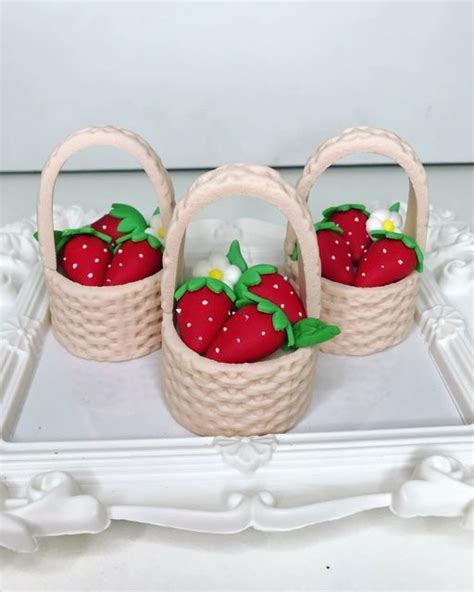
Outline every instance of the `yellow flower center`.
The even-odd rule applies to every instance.
[[[223,276],[223,272],[218,268],[214,268],[209,271],[208,276],[213,279],[222,280]]]
[[[161,225],[157,230],[157,235],[159,239],[164,239],[165,237],[165,231],[163,227]]]
[[[388,232],[392,232],[395,228],[394,224],[393,224],[392,220],[388,219],[385,219],[383,223],[383,229]]]

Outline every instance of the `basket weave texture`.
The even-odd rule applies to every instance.
[[[63,165],[73,153],[93,145],[110,145],[126,151],[137,159],[149,176],[158,199],[164,225],[167,229],[174,205],[174,192],[168,173],[151,147],[140,137],[129,131],[111,127],[95,127],[80,130],[67,138],[51,155],[43,170],[38,201],[38,221],[40,252],[44,266],[49,298],[53,332],[62,345],[76,356],[98,361],[124,361],[145,355],[159,348],[161,344],[161,285],[162,271],[142,280],[118,286],[106,287],[89,287],[73,282],[58,272],[56,254],[54,246],[52,209],[54,188],[57,177]]]
[[[337,324],[342,332],[332,340],[323,344],[321,350],[328,353],[346,355],[366,355],[378,352],[402,342],[409,333],[414,322],[416,302],[419,286],[418,272],[413,272],[410,276],[390,285],[371,288],[361,288],[337,283],[325,278],[321,278],[321,319],[328,323]],[[422,250],[425,245],[429,211],[428,192],[426,174],[422,164],[412,148],[394,133],[378,128],[359,127],[349,129],[321,145],[308,160],[296,186],[299,197],[307,202],[312,187],[321,174],[337,160],[355,153],[372,153],[389,157],[403,168],[409,177],[409,189],[408,206],[404,231],[416,239]],[[296,238],[291,228],[288,228],[285,243],[285,267],[288,275],[297,286],[299,275],[299,267],[291,258]]]
[[[266,167],[239,165],[227,165],[199,177],[176,207],[168,232],[164,263],[162,290],[163,322],[162,331],[163,347],[161,356],[163,388],[169,409],[178,422],[190,430],[201,435],[247,436],[288,431],[304,415],[311,398],[317,351],[315,347],[302,349],[267,360],[248,364],[226,364],[205,358],[190,350],[182,341],[176,331],[173,320],[174,293],[177,282],[181,281],[182,259],[182,245],[185,229],[194,215],[204,207],[221,198],[232,195],[252,195],[264,199],[277,207],[286,215],[298,238],[301,250],[300,267],[300,286],[309,316],[319,316],[320,304],[320,281],[317,243],[309,212],[292,187],[275,171]]]
[[[73,354],[79,357],[101,361],[122,361],[148,354],[161,346],[161,333],[158,329],[161,325],[162,314],[161,307],[161,272],[143,280],[126,285],[128,290],[123,290],[121,286],[107,288],[82,286],[51,270],[45,271],[50,303],[52,329],[57,339]]]

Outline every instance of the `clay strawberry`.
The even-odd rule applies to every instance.
[[[175,310],[177,327],[182,340],[192,350],[200,354],[204,353],[231,313],[232,306],[235,296],[230,287],[220,280],[209,277],[193,277],[180,286],[174,295],[177,302]]]
[[[109,286],[120,285],[140,280],[157,273],[162,268],[162,254],[160,241],[152,235],[143,230],[139,230],[132,233],[132,235],[126,235],[117,240],[117,244],[112,261],[105,276],[104,286]]]
[[[284,313],[275,305],[269,302],[262,302],[258,304],[247,304],[230,317],[210,345],[205,354],[206,357],[220,362],[231,363],[241,363],[258,361],[278,350],[288,340],[288,335],[285,329],[289,329],[291,342],[293,345],[294,341],[291,327]]]
[[[351,255],[353,264],[357,265],[366,249],[370,246],[371,240],[366,228],[366,224],[369,213],[363,205],[359,204],[345,204],[338,206],[325,209],[322,214],[325,221],[330,221],[335,223],[343,230],[345,243],[349,248]]]
[[[287,350],[292,350],[302,347],[308,347],[322,343],[332,338],[340,333],[339,328],[313,318],[305,318],[292,325],[285,314],[276,304],[262,299],[258,303],[246,304],[230,317],[210,345],[204,356],[217,361],[231,363],[241,363],[258,361],[270,355],[282,347]]]
[[[354,272],[350,250],[344,239],[342,229],[333,222],[323,221],[314,225],[317,237],[321,266],[321,273],[322,277],[344,284],[353,284],[354,278]],[[290,257],[294,260],[298,259],[298,249],[297,246]]]
[[[259,302],[263,299],[272,302],[284,311],[289,320],[292,324],[307,316],[302,302],[291,283],[279,273],[275,266],[263,264],[249,267],[241,255],[239,241],[232,241],[227,256],[229,262],[239,268],[242,274],[235,286],[235,290],[238,300],[236,304],[238,308],[252,302]]]
[[[148,225],[146,220],[138,210],[129,205],[118,203],[113,203],[110,212],[91,224],[91,227],[100,232],[109,236],[115,243],[119,238],[138,230],[143,231]]]
[[[415,269],[421,273],[423,264],[423,255],[417,243],[410,237],[401,233],[395,233],[379,230],[371,233],[374,239],[379,239],[372,243],[359,265],[354,284],[358,287],[371,287],[382,286],[399,281],[412,273]]]
[[[70,280],[86,286],[101,286],[112,257],[112,251],[110,246],[111,238],[88,227],[63,231],[60,238],[57,234],[56,248],[58,252],[58,262],[64,273]]]

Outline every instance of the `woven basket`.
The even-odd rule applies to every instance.
[[[202,357],[187,347],[178,335],[173,322],[174,296],[175,288],[182,280],[182,255],[185,230],[194,215],[209,204],[227,196],[244,194],[259,197],[280,209],[294,229],[301,248],[300,267],[300,289],[309,316],[318,317],[320,310],[320,269],[317,243],[310,215],[303,201],[297,197],[295,189],[274,170],[264,166],[227,165],[199,177],[176,207],[167,235],[167,247],[165,251],[162,290],[163,326],[162,372],[163,388],[168,406],[177,421],[190,430],[201,435],[247,436],[283,432],[293,427],[305,412],[311,397],[317,350],[313,347],[301,349],[274,359],[242,364],[222,363]]]
[[[338,325],[341,329],[341,334],[321,346],[322,351],[335,354],[356,355],[365,355],[374,353],[400,343],[408,334],[413,324],[419,284],[418,272],[414,271],[411,275],[395,283],[381,287],[361,288],[337,283],[322,277],[321,284],[321,319],[329,323]],[[425,244],[429,212],[428,191],[425,171],[419,159],[411,147],[394,133],[381,129],[365,127],[349,128],[321,145],[307,162],[295,189],[302,200],[307,201],[312,187],[320,175],[337,160],[355,153],[370,153],[382,155],[390,158],[403,168],[409,177],[409,189],[408,206],[404,232],[415,238],[422,250]],[[297,282],[299,273],[297,264],[290,258],[297,238],[289,226],[285,242],[286,272],[293,281]]]
[[[100,361],[121,361],[139,357],[159,348],[161,344],[161,271],[145,279],[124,285],[105,287],[90,287],[73,282],[58,272],[53,231],[53,194],[57,177],[63,165],[74,153],[94,145],[109,145],[123,150],[133,156],[142,165],[150,180],[157,196],[164,226],[168,226],[174,206],[174,192],[170,177],[156,154],[146,141],[129,131],[111,127],[90,127],[75,132],[53,151],[42,171],[37,210],[40,252],[44,267],[50,303],[52,329],[60,343],[73,354],[80,357]]]

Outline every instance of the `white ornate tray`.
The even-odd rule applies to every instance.
[[[464,525],[474,524],[474,485],[467,472],[472,464],[473,441],[471,305],[474,239],[467,226],[447,214],[432,213],[426,271],[422,277],[416,328],[405,342],[389,351],[363,358],[347,358],[321,354],[313,404],[306,418],[288,434],[247,439],[201,438],[186,431],[171,418],[160,396],[159,352],[135,361],[117,364],[97,363],[73,358],[55,340],[48,328],[47,299],[30,220],[0,229],[2,305],[1,355],[3,372],[1,424],[0,545],[19,551],[33,551],[39,537],[102,531],[114,520],[128,520],[203,532],[232,533],[251,527],[269,531],[290,530],[384,506],[401,517],[422,516],[461,517]],[[279,262],[285,227],[258,221],[240,220],[228,225],[208,219],[195,222],[188,236],[187,249],[194,258],[237,237],[247,246],[246,255],[250,261]],[[76,208],[56,211],[56,227],[78,226],[95,216]],[[210,237],[203,246],[202,236]]]

